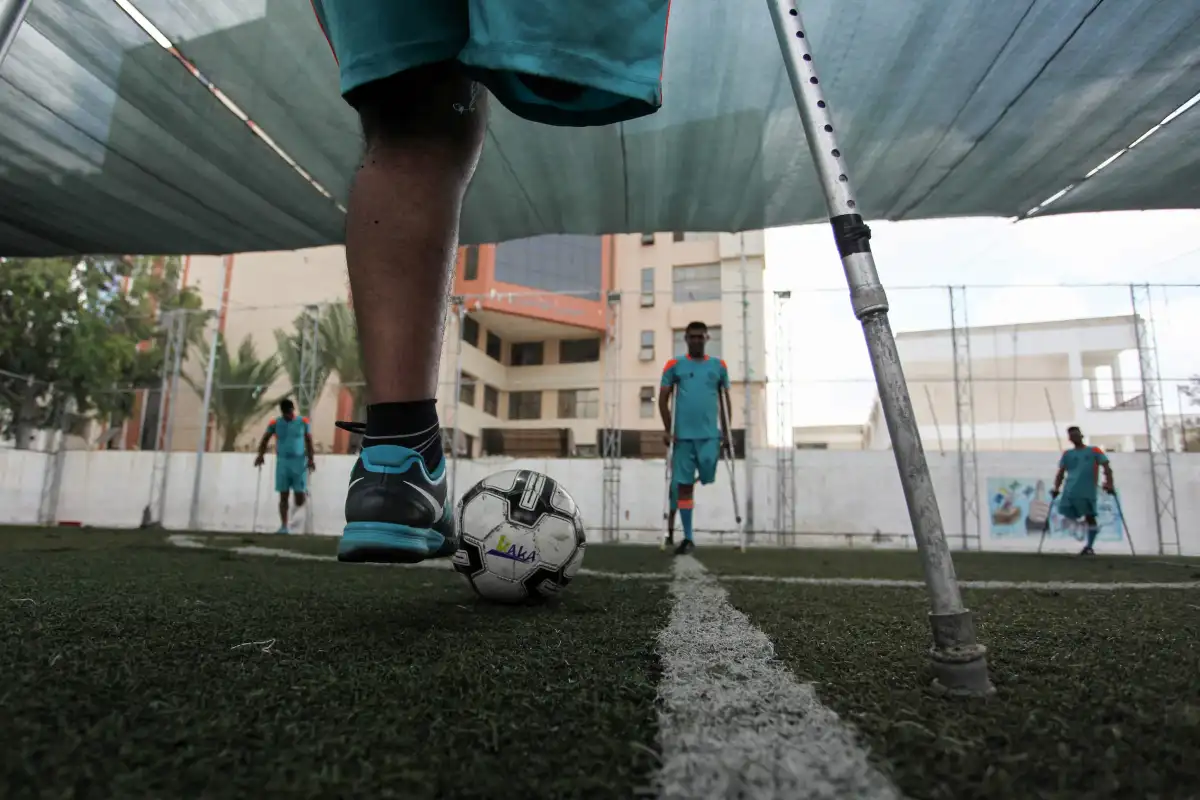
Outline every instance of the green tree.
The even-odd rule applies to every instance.
[[[220,450],[226,452],[234,451],[237,441],[249,425],[260,418],[279,399],[268,396],[270,387],[284,371],[277,355],[259,358],[251,336],[246,336],[239,345],[236,354],[231,355],[223,338],[217,344],[211,412],[220,438]],[[199,379],[185,374],[185,380],[202,397],[204,390],[204,382],[208,367],[208,348],[204,348]]]
[[[113,421],[126,418],[133,407],[129,387],[148,386],[162,364],[162,336],[155,321],[161,309],[199,309],[200,299],[192,290],[178,289],[179,259],[138,257],[86,256],[76,258],[0,259],[0,376],[0,434],[13,437],[18,448],[28,447],[36,430],[54,424],[68,397],[75,400],[77,414]],[[139,352],[136,345],[147,340],[152,346]],[[197,324],[202,325],[202,314],[196,314]]]
[[[301,364],[304,334],[310,324],[308,315],[302,313],[295,318],[292,331],[277,328],[274,332],[278,356],[289,382],[289,395],[296,399],[298,405],[303,406],[299,390],[301,379]],[[325,365],[324,359],[320,357],[320,344],[318,341],[318,359],[315,384],[315,396],[320,397],[329,376],[329,372]],[[301,407],[300,412],[307,415],[311,413],[311,409]],[[321,334],[318,328],[318,339]]]
[[[332,303],[325,306],[318,318],[317,335],[317,364],[315,388],[315,397],[320,397],[330,377],[336,375],[339,382],[349,391],[354,402],[355,413],[362,412],[365,400],[365,381],[363,373],[354,312],[347,304]],[[278,354],[291,386],[290,394],[300,402],[302,342],[311,318],[303,313],[295,318],[292,330],[276,329],[274,333]],[[302,408],[303,413],[310,414],[312,409]]]
[[[323,366],[327,374],[334,374],[351,395],[353,402],[353,414],[359,419],[365,411],[366,387],[354,312],[349,305],[339,303],[326,306],[319,325],[319,332]]]

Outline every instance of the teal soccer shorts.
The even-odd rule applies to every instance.
[[[277,458],[275,476],[276,493],[283,493],[292,492],[298,494],[305,494],[307,490],[307,459],[302,458]]]
[[[698,477],[700,483],[707,485],[714,482],[720,455],[720,440],[716,438],[709,439],[685,439],[677,440],[674,446],[672,459],[672,483],[686,485],[695,483]]]
[[[1096,497],[1078,496],[1072,496],[1064,494],[1060,497],[1057,507],[1057,512],[1066,519],[1076,520],[1086,517],[1096,517],[1097,513]]]
[[[342,93],[432,62],[457,60],[513,113],[532,121],[561,126],[585,126],[610,124],[654,113],[662,104],[661,77],[670,0],[312,0],[314,11],[339,64]],[[552,84],[547,89],[546,78],[577,85]]]

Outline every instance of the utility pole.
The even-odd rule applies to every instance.
[[[220,333],[218,329],[213,332],[208,358],[197,447],[191,503],[189,515],[189,529],[198,531],[200,520],[200,499],[204,456],[207,448],[210,413]]]
[[[740,233],[740,264],[742,323],[742,345],[744,396],[744,454],[745,498],[744,530],[750,539],[755,529],[754,520],[754,484],[752,448],[752,403],[753,395],[751,381],[750,352],[748,272],[744,233]]]

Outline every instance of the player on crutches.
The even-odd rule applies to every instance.
[[[675,551],[678,555],[689,554],[694,547],[693,533],[694,487],[697,476],[703,485],[714,483],[723,440],[728,441],[728,431],[721,431],[728,418],[723,407],[728,404],[729,376],[725,363],[704,353],[708,337],[707,326],[701,322],[692,322],[685,331],[686,354],[669,360],[664,368],[659,396],[659,408],[664,427],[664,439],[670,448],[669,489],[676,492],[678,512],[684,537]]]

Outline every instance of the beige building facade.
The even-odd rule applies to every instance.
[[[732,379],[732,425],[737,451],[744,449],[748,384],[750,437],[754,447],[766,444],[763,232],[739,234],[663,233],[602,236],[552,236],[460,249],[443,351],[439,391],[439,416],[460,455],[597,456],[608,419],[621,433],[622,456],[659,457],[663,452],[657,397],[664,362],[682,352],[682,331],[692,320],[707,323],[711,333],[710,354],[725,360]],[[276,331],[291,332],[306,307],[350,302],[343,247],[328,247],[301,251],[188,257],[183,281],[199,291],[232,352],[248,337],[260,358],[276,353]],[[353,442],[333,424],[356,414],[349,391],[334,374],[309,412],[318,452],[348,452]],[[176,401],[171,449],[195,449],[205,435],[200,394],[182,383]],[[237,438],[237,449],[253,449],[274,411],[268,409]],[[266,392],[276,398],[290,393],[290,381],[284,373]],[[192,355],[185,366],[197,384],[203,381],[201,360]],[[129,446],[137,446],[137,431],[125,436]],[[152,418],[158,398],[149,397]],[[220,440],[208,432],[209,447]],[[217,386],[217,391],[249,389]]]

